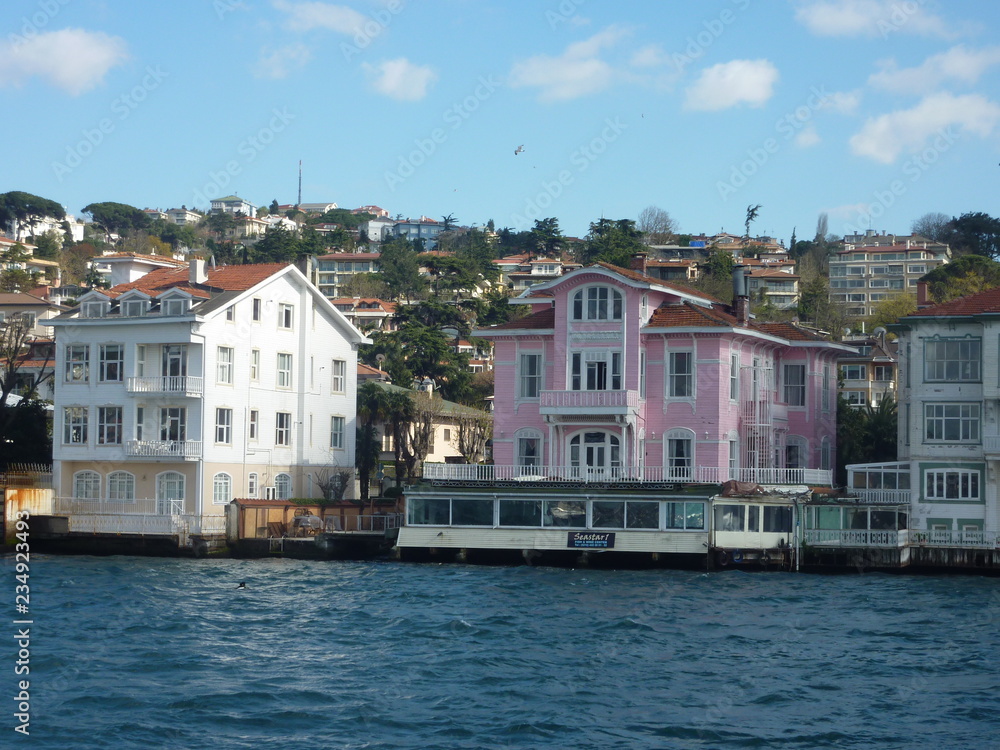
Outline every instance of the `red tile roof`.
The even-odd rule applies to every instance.
[[[527,315],[517,320],[502,324],[486,328],[478,329],[477,335],[487,334],[494,331],[503,330],[540,330],[553,329],[555,325],[555,311],[552,307],[539,312]]]
[[[737,327],[737,321],[735,317],[714,307],[708,308],[685,302],[678,304],[662,305],[656,309],[646,325],[650,327],[702,327],[706,326]]]
[[[921,309],[901,319],[913,317],[964,316],[984,314],[993,314],[1000,313],[1000,288],[994,288],[948,302]]]
[[[626,269],[599,261],[596,265],[633,280],[645,283],[649,283],[686,294],[696,296],[707,301],[715,303],[720,303],[721,301],[705,293],[684,285],[664,281],[655,277],[646,275],[634,270]]]
[[[181,289],[190,293],[196,297],[206,298],[211,296],[210,290],[233,291],[243,291],[252,287],[286,267],[288,264],[274,263],[249,265],[225,266],[207,271],[207,283],[195,287],[190,284],[188,267],[173,269],[166,268],[154,270],[135,281],[115,286],[106,293],[113,298],[131,290],[138,290],[155,297],[169,289]]]
[[[773,322],[775,323],[752,323],[752,327],[764,333],[792,341],[829,341],[824,337],[802,328],[789,323]]]

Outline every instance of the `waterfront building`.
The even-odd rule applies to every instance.
[[[225,511],[233,497],[282,499],[319,497],[318,474],[333,467],[354,468],[357,345],[368,341],[293,265],[273,264],[208,268],[198,259],[187,268],[159,268],[133,282],[83,294],[77,307],[49,321],[55,330],[54,515],[68,517],[70,531],[171,535],[221,532]]]
[[[425,485],[408,491],[408,517],[398,539],[400,549],[514,550],[530,557],[540,551],[603,549],[704,558],[706,548],[781,549],[792,544],[793,501],[814,486],[830,486],[836,445],[836,358],[853,350],[789,323],[759,323],[750,317],[745,278],[736,273],[736,303],[729,307],[700,292],[646,275],[644,254],[631,270],[598,263],[531,287],[511,301],[528,307],[531,313],[516,321],[475,332],[495,345],[493,465],[425,464]],[[721,486],[732,481],[765,487],[753,499],[721,499]],[[727,495],[740,498],[748,487],[734,486]]]

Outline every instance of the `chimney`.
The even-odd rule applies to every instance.
[[[744,267],[740,266],[735,266],[732,273],[733,289],[733,306],[734,312],[738,325],[745,327],[748,326],[750,317],[750,308],[746,277]]]
[[[931,306],[934,304],[929,300],[928,293],[928,283],[924,281],[917,281],[917,309],[923,309]]]
[[[644,252],[637,252],[631,257],[630,268],[644,275],[647,273],[647,263],[648,253]]]
[[[193,259],[189,264],[189,281],[193,284],[203,284],[207,282],[206,262],[202,259]]]

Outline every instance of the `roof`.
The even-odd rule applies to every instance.
[[[187,267],[187,261],[179,260],[166,256],[153,255],[125,252],[121,252],[100,256],[96,256],[90,260],[97,262],[114,261],[129,259],[172,265],[176,267]]]
[[[940,304],[921,309],[900,319],[900,323],[910,318],[917,318],[951,316],[964,316],[1000,313],[1000,288],[993,288],[982,292]]]
[[[828,342],[826,338],[806,329],[790,323],[776,322],[769,323],[752,323],[751,327],[762,332],[791,341]]]
[[[6,306],[13,305],[22,307],[27,306],[38,306],[58,308],[58,305],[49,302],[34,295],[23,292],[0,292],[0,305]]]
[[[475,416],[482,416],[490,414],[487,411],[470,407],[440,398],[435,398],[436,402],[440,405],[440,409],[437,413],[444,417],[452,417],[464,415]],[[377,386],[386,390],[399,393],[405,393],[412,396],[427,393],[423,391],[416,391],[386,382],[372,380]]]
[[[710,302],[717,303],[722,302],[714,297],[708,294],[687,286],[665,281],[661,279],[647,275],[631,269],[626,269],[603,262],[598,262],[596,265],[616,273],[626,278],[643,283],[647,283],[676,291],[688,295],[695,296]]]
[[[662,305],[655,310],[646,325],[650,327],[693,327],[716,326],[729,328],[738,326],[737,318],[715,307],[708,308],[685,301],[679,304],[672,304]]]
[[[107,292],[108,296],[114,298],[128,291],[137,290],[152,296],[157,296],[170,289],[181,289],[197,297],[205,298],[210,296],[210,291],[245,291],[285,268],[288,264],[281,263],[225,266],[214,269],[207,269],[207,280],[205,284],[195,286],[190,283],[188,267],[156,269],[135,281],[115,286]]]
[[[800,279],[799,275],[778,269],[774,268],[756,267],[746,271],[746,276],[753,278],[772,278],[785,280],[794,279]]]
[[[546,309],[523,317],[513,321],[486,328],[477,329],[476,334],[479,335],[496,331],[517,330],[550,330],[554,328],[555,324],[555,309],[550,307]]]

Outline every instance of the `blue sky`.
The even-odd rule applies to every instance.
[[[302,201],[384,206],[393,216],[455,216],[462,223],[531,228],[532,219],[557,216],[565,234],[582,236],[597,218],[634,218],[649,204],[666,209],[685,233],[741,232],[747,205],[762,205],[753,229],[782,239],[811,237],[822,211],[835,235],[870,227],[903,234],[924,212],[1000,214],[1000,72],[999,3],[966,0],[708,0],[699,3],[662,0],[352,0],[342,3],[289,0],[178,0],[166,4],[121,0],[9,0],[0,33],[0,92],[4,105],[0,191],[25,190],[58,201],[75,213],[92,201],[118,201],[142,207],[206,207],[210,198],[234,192],[258,204],[295,202],[299,159],[303,165]]]

